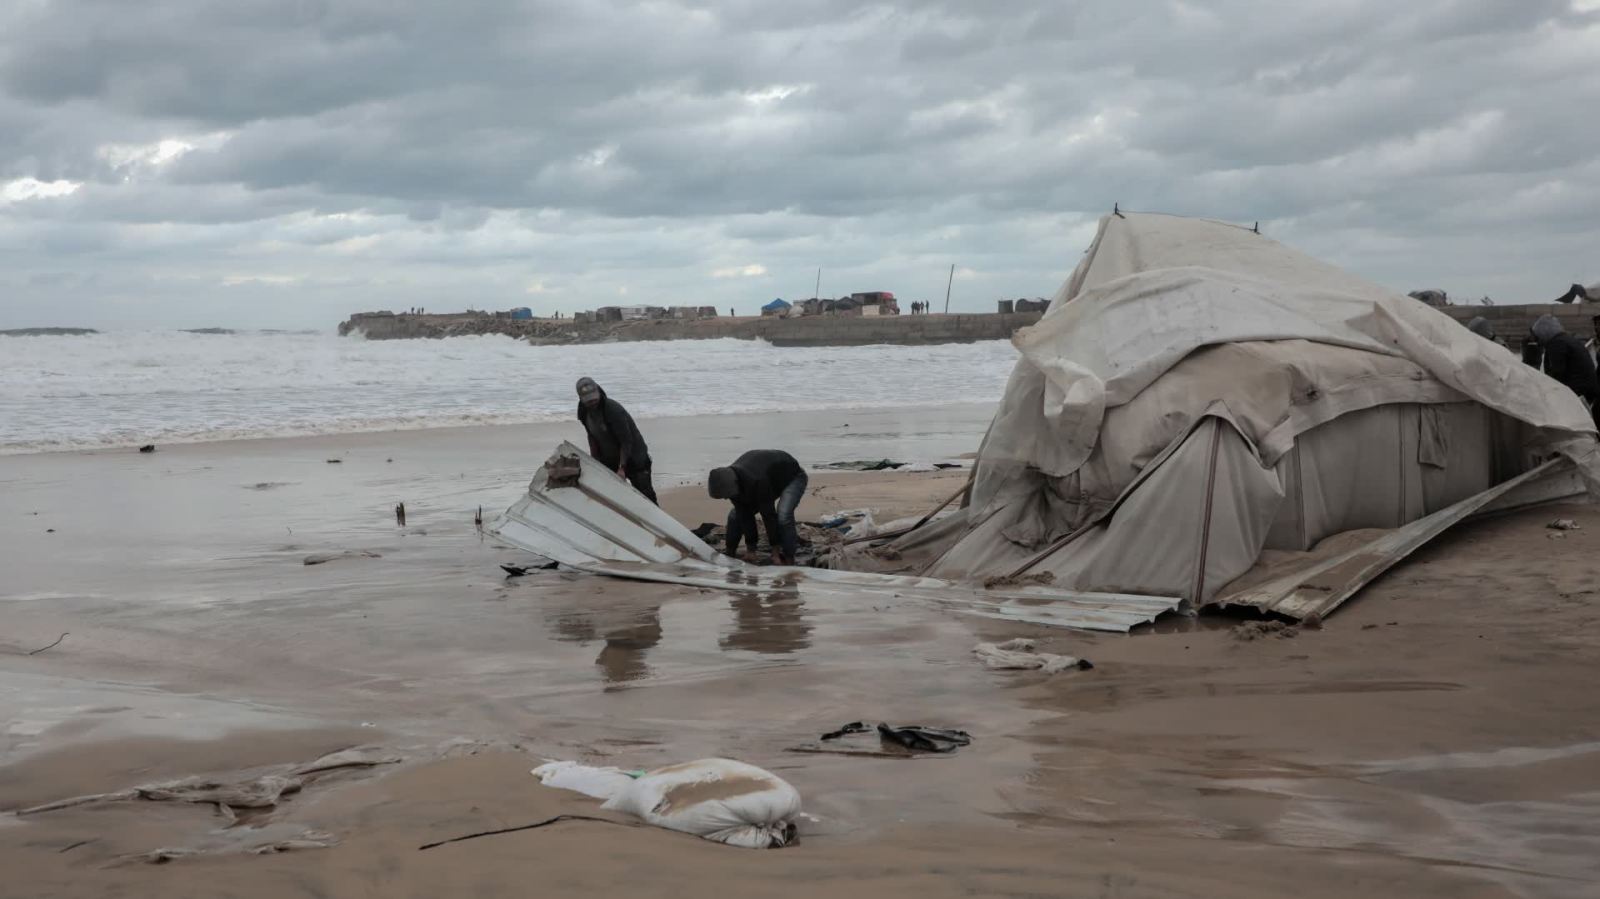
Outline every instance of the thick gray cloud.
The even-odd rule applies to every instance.
[[[938,298],[950,263],[960,266],[955,307],[988,310],[996,297],[1050,294],[1078,258],[1097,217],[1113,205],[1259,222],[1268,233],[1399,289],[1440,286],[1457,296],[1540,301],[1600,274],[1600,0],[1243,2],[793,2],[297,0],[15,0],[0,7],[0,324],[327,326],[356,308],[578,308],[614,302],[707,302],[748,311],[773,296],[808,296],[819,265],[825,292],[891,288],[907,298]]]

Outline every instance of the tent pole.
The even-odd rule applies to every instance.
[[[957,491],[911,526],[891,532],[847,539],[843,542],[847,545],[865,542],[880,539],[897,538],[913,532],[926,524],[937,514],[970,490],[971,482],[969,477]]]
[[[1062,537],[1009,573],[1006,577],[1018,578],[1053,554],[1068,545],[1100,523],[1098,519]]]

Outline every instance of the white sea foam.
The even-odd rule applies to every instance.
[[[639,417],[992,402],[1000,397],[1016,356],[1008,342],[994,341],[966,345],[785,348],[738,340],[619,343],[539,348],[506,337],[484,336],[428,340],[370,341],[327,334],[126,332],[66,337],[0,337],[0,454],[244,438],[557,420],[574,414],[574,381],[591,375]]]

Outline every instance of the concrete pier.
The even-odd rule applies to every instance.
[[[1009,339],[1016,330],[1037,322],[1042,313],[869,316],[753,317],[682,320],[663,319],[600,323],[582,323],[553,319],[514,319],[494,315],[357,313],[338,327],[341,336],[359,332],[369,339],[439,338],[475,334],[501,334],[526,339],[537,346],[606,342],[721,339],[762,339],[779,346],[923,345]]]

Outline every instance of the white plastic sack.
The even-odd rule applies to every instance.
[[[763,769],[737,761],[713,758],[664,767],[629,780],[602,807],[634,814],[651,824],[743,848],[778,848],[795,840],[795,819],[801,811],[800,795],[790,784]]]
[[[546,786],[580,793],[596,799],[609,800],[634,779],[629,774],[615,767],[599,767],[583,765],[573,761],[549,761],[535,768],[530,772]]]
[[[1017,638],[1001,643],[980,643],[973,650],[986,667],[992,670],[1041,670],[1048,675],[1071,669],[1075,670],[1093,668],[1092,664],[1086,660],[1071,656],[1038,652],[1033,641],[1026,638]]]

